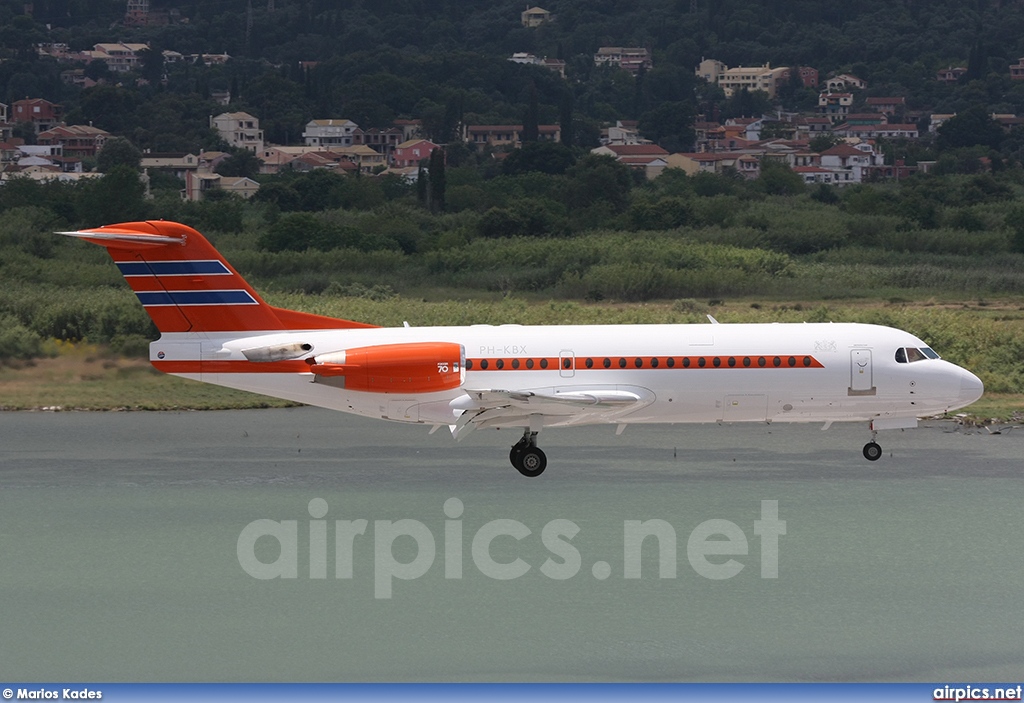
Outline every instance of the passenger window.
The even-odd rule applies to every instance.
[[[897,363],[907,363],[906,353],[904,348],[898,348],[895,353],[895,359]]]

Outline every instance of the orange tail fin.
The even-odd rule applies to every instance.
[[[116,224],[88,230],[60,233],[104,246],[160,331],[164,333],[175,332],[265,331],[321,329],[369,328],[373,325],[277,308],[266,303],[209,242],[202,234],[185,225],[162,220]]]

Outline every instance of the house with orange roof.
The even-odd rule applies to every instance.
[[[69,156],[82,158],[93,157],[101,150],[110,134],[104,130],[87,125],[59,125],[51,129],[39,133],[36,140],[41,146],[60,145],[65,156]]]
[[[12,106],[10,121],[18,123],[28,122],[32,124],[36,134],[50,129],[60,124],[63,114],[63,106],[41,98],[27,98],[22,100],[15,101]]]
[[[431,153],[440,146],[426,139],[412,139],[404,142],[395,147],[391,155],[391,168],[417,167],[423,161],[429,158]]]
[[[683,170],[687,175],[694,176],[700,173],[708,173],[721,174],[732,168],[746,179],[751,180],[756,179],[760,174],[760,160],[757,155],[732,152],[723,153],[677,153],[669,155],[666,159],[669,168],[677,168]]]
[[[610,156],[632,170],[643,172],[646,178],[651,179],[656,178],[668,165],[667,158],[669,154],[664,148],[652,143],[644,144],[610,144],[592,149],[591,154]]]

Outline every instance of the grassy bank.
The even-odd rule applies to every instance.
[[[284,407],[290,404],[286,401],[169,376],[157,371],[144,359],[120,357],[94,344],[60,345],[57,356],[0,366],[0,410],[56,409],[69,410],[202,410]]]

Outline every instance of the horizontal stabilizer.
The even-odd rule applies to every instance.
[[[145,248],[175,244],[183,246],[186,242],[186,236],[172,236],[128,231],[106,230],[98,230],[96,231],[72,231],[58,232],[58,234],[87,240],[103,246],[124,249],[133,249],[141,247]]]

